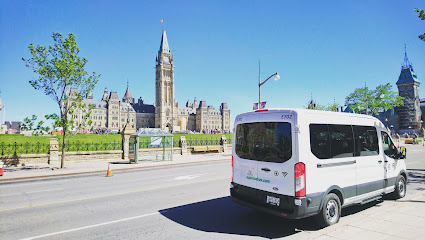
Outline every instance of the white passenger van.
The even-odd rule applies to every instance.
[[[379,199],[385,194],[391,193],[395,198],[405,197],[407,176],[405,162],[406,152],[403,146],[399,153],[383,123],[374,117],[365,115],[301,109],[265,109],[241,114],[236,117],[233,137],[231,199],[237,203],[279,216],[296,219],[315,215],[320,226],[324,227],[337,223],[341,215],[341,208],[354,204],[362,204]]]

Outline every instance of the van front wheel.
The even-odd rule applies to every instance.
[[[341,215],[341,205],[339,197],[335,194],[331,193],[326,196],[322,209],[316,216],[316,220],[317,224],[321,227],[326,227],[334,224],[338,222]]]
[[[399,175],[397,178],[395,186],[395,189],[393,193],[391,193],[391,197],[394,199],[397,199],[405,197],[406,193],[406,181],[404,177],[405,176]]]

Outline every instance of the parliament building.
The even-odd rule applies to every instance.
[[[219,109],[210,106],[203,100],[199,101],[195,98],[191,103],[189,99],[184,106],[179,106],[175,99],[174,76],[174,59],[170,50],[165,29],[163,31],[159,50],[155,60],[156,65],[155,94],[156,98],[154,104],[146,104],[141,96],[137,101],[131,96],[130,90],[128,85],[123,97],[120,101],[116,92],[109,92],[106,87],[104,93],[102,100],[95,100],[90,96],[83,100],[87,106],[91,105],[95,105],[91,115],[92,124],[86,128],[91,131],[95,131],[101,129],[108,129],[112,131],[122,130],[127,121],[129,129],[150,128],[157,128],[174,132],[186,132],[190,131],[199,132],[230,132],[230,110],[227,103],[221,103]],[[83,118],[76,113],[72,116],[77,119]]]

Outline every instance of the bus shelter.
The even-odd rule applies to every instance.
[[[162,130],[158,128],[142,128],[134,134],[130,136],[130,145],[129,154],[130,162],[147,161],[173,161],[173,134]]]

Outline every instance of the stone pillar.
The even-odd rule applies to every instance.
[[[126,161],[129,161],[129,144],[130,134],[128,134],[124,133],[123,135],[122,133],[122,159]]]
[[[50,162],[53,161],[58,161],[59,159],[58,155],[59,147],[59,143],[57,138],[50,138],[49,141],[49,153],[48,164],[52,163]]]
[[[220,144],[222,148],[222,151],[225,152],[227,147],[227,140],[225,135],[222,135],[220,140]]]
[[[185,136],[180,136],[179,145],[181,149],[181,155],[185,155],[188,154],[187,149],[187,144]]]
[[[126,128],[122,131],[121,136],[122,134],[122,159],[130,162],[129,155],[129,143],[130,135],[135,133],[135,131],[134,129],[130,129]]]

